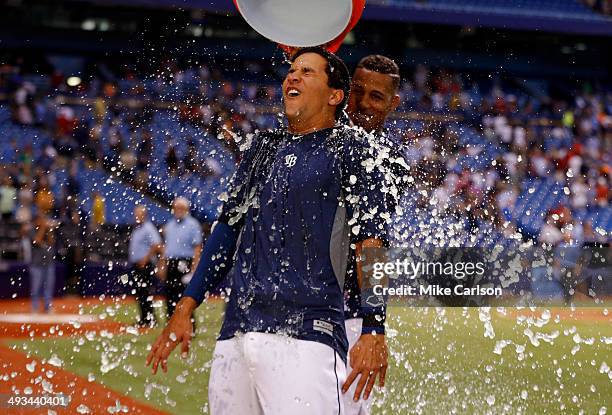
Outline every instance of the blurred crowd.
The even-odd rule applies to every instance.
[[[0,92],[6,93],[12,123],[43,133],[26,142],[10,136],[3,139],[0,175],[0,211],[3,220],[23,225],[19,233],[24,237],[31,235],[31,225],[38,219],[52,220],[62,235],[58,237],[58,254],[77,258],[83,229],[94,229],[105,223],[106,202],[102,195],[80,188],[78,176],[83,168],[102,168],[120,175],[137,187],[144,189],[151,176],[151,164],[161,164],[170,175],[176,177],[189,173],[218,181],[224,172],[216,158],[202,152],[199,143],[202,138],[221,142],[237,162],[240,157],[240,141],[257,128],[269,128],[279,124],[280,86],[280,68],[245,62],[242,79],[236,80],[219,68],[206,65],[180,67],[175,61],[163,60],[150,76],[138,77],[137,71],[127,68],[114,72],[100,64],[95,75],[74,82],[54,71],[37,84],[16,65],[0,67]],[[572,96],[560,97],[540,96],[508,86],[500,79],[480,79],[446,69],[434,69],[419,65],[406,73],[400,91],[401,99],[400,114],[416,113],[420,115],[408,121],[396,115],[388,128],[404,146],[406,158],[413,167],[419,183],[426,187],[422,202],[427,206],[432,200],[457,212],[467,212],[473,226],[486,219],[504,231],[517,228],[517,202],[525,187],[535,179],[552,179],[563,184],[567,201],[551,209],[544,220],[543,234],[533,236],[545,240],[560,240],[566,226],[579,228],[579,220],[590,208],[611,206],[612,126],[612,93],[585,84]],[[167,113],[187,130],[165,132],[161,153],[155,148],[156,118],[161,113]],[[56,173],[62,169],[69,172],[65,184],[56,189]],[[479,142],[461,146],[461,137],[467,133],[479,136]],[[82,202],[85,196],[92,199],[91,211],[84,211]],[[491,160],[484,163],[462,163],[465,158]],[[435,115],[457,116],[452,120],[435,119]],[[573,232],[577,239],[587,231]],[[163,154],[163,160],[156,159],[155,154]]]
[[[418,66],[411,77],[402,86],[403,109],[446,114],[460,114],[464,122],[432,121],[423,122],[408,128],[398,120],[395,134],[401,136],[407,147],[406,157],[415,169],[420,187],[427,191],[420,200],[420,206],[443,206],[459,214],[466,214],[475,228],[480,220],[488,220],[508,234],[516,231],[520,216],[535,213],[517,211],[520,195],[534,193],[538,183],[544,179],[562,184],[564,196],[559,204],[545,212],[544,229],[554,225],[559,231],[552,242],[561,242],[560,234],[565,227],[574,228],[574,241],[579,242],[583,237],[582,220],[590,209],[610,208],[612,199],[612,94],[608,91],[595,91],[587,84],[573,96],[564,99],[545,96],[534,97],[520,91],[505,91],[501,82],[494,81],[490,89],[485,91],[475,82],[467,81],[465,75],[442,69],[433,71],[423,66]],[[485,139],[460,146],[460,137],[470,127]],[[546,240],[552,237],[526,230],[530,237]],[[465,159],[473,159],[476,163],[464,163]]]

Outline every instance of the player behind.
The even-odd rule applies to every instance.
[[[388,364],[388,351],[384,334],[384,308],[379,317],[372,318],[373,313],[365,318],[361,307],[360,286],[355,266],[350,266],[345,283],[345,322],[350,351],[348,361],[349,375],[343,387],[345,411],[347,415],[365,415],[370,412],[371,402],[370,395],[377,378],[380,386],[384,386],[386,371]],[[402,155],[397,151],[398,147],[384,132],[384,125],[390,113],[396,109],[400,101],[398,93],[400,82],[400,73],[397,64],[389,58],[379,55],[370,55],[363,58],[358,64],[353,74],[347,111],[353,124],[374,135],[373,139],[387,145],[391,149],[390,168],[401,182],[406,174]]]
[[[352,128],[336,125],[348,97],[350,82],[348,71],[341,59],[321,48],[304,48],[295,54],[282,87],[287,128],[256,134],[250,147],[245,153],[232,180],[221,213],[205,246],[200,263],[172,318],[153,346],[147,360],[155,374],[159,364],[166,372],[168,355],[180,343],[183,355],[188,352],[192,332],[190,314],[231,270],[226,281],[230,292],[223,323],[214,352],[209,385],[209,401],[212,414],[303,414],[344,413],[340,388],[346,376],[345,364],[348,345],[344,325],[343,289],[351,234],[364,246],[382,246],[385,242],[385,187],[380,169],[366,170],[364,160],[373,158],[373,149]]]

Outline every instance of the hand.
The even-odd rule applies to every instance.
[[[379,386],[384,387],[386,372],[388,365],[388,348],[385,340],[385,336],[381,334],[362,334],[355,345],[350,351],[350,366],[352,369],[343,386],[342,392],[346,393],[359,374],[361,375],[353,398],[356,403],[359,400],[364,388],[363,399],[368,399],[378,376],[379,378]]]
[[[146,366],[151,365],[153,374],[156,374],[160,362],[164,373],[167,373],[167,359],[171,353],[180,342],[181,346],[181,357],[186,358],[189,352],[190,342],[193,336],[193,328],[191,320],[191,315],[196,306],[195,300],[189,297],[183,297],[177,305],[175,312],[166,326],[154,343],[150,352],[146,360]]]

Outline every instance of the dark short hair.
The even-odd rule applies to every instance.
[[[368,55],[360,60],[356,68],[360,68],[391,76],[394,90],[397,91],[400,83],[400,73],[398,65],[391,59],[382,55]]]
[[[344,93],[344,97],[341,103],[336,107],[335,114],[335,120],[339,119],[348,101],[350,90],[350,74],[345,64],[339,57],[322,47],[319,46],[315,47],[307,47],[299,49],[291,58],[291,63],[300,56],[307,53],[315,53],[327,60],[326,72],[328,79],[328,86],[335,89],[341,89]]]

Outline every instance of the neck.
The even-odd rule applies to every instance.
[[[288,131],[292,134],[299,135],[303,135],[307,134],[324,129],[333,127],[335,124],[335,120],[333,116],[324,119],[310,120],[299,120],[301,119],[288,120]]]

